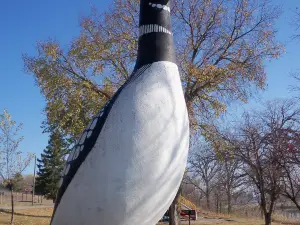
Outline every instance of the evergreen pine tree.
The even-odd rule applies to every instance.
[[[25,183],[23,175],[20,173],[16,173],[13,179],[12,178],[13,187],[15,192],[20,192],[24,191],[24,187],[26,185],[24,185]]]
[[[68,147],[69,145],[67,141],[63,136],[62,133],[55,129],[51,133],[49,140],[48,145],[44,150],[42,154],[40,159],[37,159],[38,163],[37,166],[38,168],[36,182],[36,193],[44,195],[46,198],[55,200],[57,189],[58,191],[58,183],[60,179],[60,175],[64,167],[65,163],[65,155],[69,153]]]

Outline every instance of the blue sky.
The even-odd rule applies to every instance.
[[[299,60],[300,52],[300,40],[292,40],[291,36],[295,33],[295,29],[291,24],[294,17],[294,12],[296,8],[300,8],[300,1],[296,0],[289,0],[285,1],[279,0],[273,0],[274,4],[278,5],[282,7],[283,12],[276,24],[276,28],[278,31],[277,36],[277,40],[281,41],[285,46],[285,52],[279,59],[271,61],[266,63],[267,81],[268,85],[267,89],[261,96],[265,99],[281,98],[289,97],[291,93],[288,89],[288,86],[293,85],[295,80],[290,77],[290,73],[298,71],[300,68]]]
[[[25,138],[20,147],[20,151],[37,153],[38,157],[47,144],[48,136],[42,133],[40,126],[44,118],[42,111],[45,105],[44,100],[35,84],[32,76],[24,73],[23,69],[22,54],[26,53],[30,55],[35,55],[36,51],[35,46],[37,41],[44,41],[51,37],[56,39],[65,47],[79,32],[79,28],[78,21],[81,16],[89,14],[92,5],[96,6],[99,11],[106,9],[113,0],[75,0],[71,1],[59,0],[44,1],[36,0],[19,1],[13,0],[1,2],[0,13],[0,111],[1,113],[5,107],[17,122],[23,122],[23,127],[22,134]],[[266,91],[257,98],[250,101],[247,107],[251,107],[255,106],[258,99],[271,99],[279,97],[287,97],[291,95],[288,90],[288,86],[295,82],[289,76],[290,72],[300,69],[300,65],[298,62],[300,54],[300,42],[289,42],[293,29],[289,24],[293,15],[292,11],[300,6],[300,0],[290,0],[286,1],[278,0],[273,0],[274,4],[281,5],[284,12],[276,24],[278,31],[278,39],[286,44],[286,52],[280,59],[266,63],[266,69],[268,77],[268,86]],[[232,107],[231,112],[243,108],[238,104],[234,107]],[[32,172],[33,164],[25,171],[28,173]]]
[[[44,119],[42,112],[45,105],[44,99],[40,93],[39,89],[35,86],[33,76],[24,73],[23,68],[22,54],[26,53],[32,56],[36,54],[36,42],[46,40],[51,37],[55,38],[63,45],[67,45],[79,32],[79,28],[78,21],[81,16],[89,14],[92,5],[95,5],[99,11],[107,8],[111,1],[109,0],[75,0],[71,1],[57,0],[46,1],[34,0],[11,0],[9,1],[1,1],[0,12],[0,112],[2,113],[4,108],[7,108],[13,119],[19,122],[23,122],[23,126],[22,135],[24,135],[24,140],[20,147],[20,151],[37,153],[38,157],[47,144],[48,138],[48,134],[42,134],[41,123]],[[28,173],[32,172],[33,164],[25,171]]]

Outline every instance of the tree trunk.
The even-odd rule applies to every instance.
[[[261,207],[260,212],[261,210],[261,219],[262,219],[266,218],[264,217],[265,213],[264,215],[264,211]]]
[[[271,213],[266,213],[264,214],[265,218],[265,225],[271,225]]]
[[[14,224],[14,202],[13,193],[13,189],[12,184],[10,188],[11,192],[11,208],[12,206],[11,211],[11,224]]]
[[[178,201],[180,196],[181,190],[181,188],[180,188],[177,193],[174,200],[173,201],[169,209],[169,225],[179,225],[180,223],[180,208],[179,203]]]
[[[228,214],[230,214],[232,210],[231,201],[231,195],[230,191],[227,191],[227,202],[228,206],[227,210]]]
[[[219,211],[219,197],[216,193],[215,197],[216,207],[216,213],[220,212]]]
[[[198,198],[198,199],[197,203],[198,202],[197,206],[200,206],[201,205],[202,195],[201,193]]]
[[[298,210],[300,210],[300,206],[295,198],[291,199],[293,203],[294,203]]]
[[[209,196],[210,198],[209,194],[206,194],[206,206],[207,210],[210,210],[210,201]]]

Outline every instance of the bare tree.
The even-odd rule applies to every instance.
[[[273,104],[268,106],[268,111],[269,113],[265,116],[269,117],[269,121],[273,121],[267,125],[272,128],[273,131],[268,140],[273,147],[277,152],[276,163],[279,164],[283,171],[283,175],[281,179],[281,195],[292,201],[300,211],[300,200],[299,202],[300,194],[300,150],[299,152],[300,144],[300,108],[297,103],[297,101],[290,100],[275,104],[273,101]]]
[[[282,159],[282,152],[287,148],[286,131],[291,129],[297,126],[299,119],[299,110],[295,108],[292,101],[278,101],[268,102],[263,110],[244,113],[241,120],[238,125],[234,123],[234,128],[230,130],[221,132],[216,129],[212,130],[217,138],[211,138],[211,141],[217,146],[227,145],[231,145],[231,150],[236,158],[242,162],[241,168],[256,188],[259,198],[259,203],[264,216],[266,225],[271,224],[271,218],[275,205],[276,200],[278,199],[281,192],[281,185],[285,172],[282,166],[281,157]]]
[[[200,181],[196,179],[194,179],[190,176],[194,176],[191,174],[186,174],[182,182],[182,195],[187,199],[193,202],[196,206],[200,206],[201,204],[201,200],[202,200],[204,196],[203,192],[194,184],[198,184]]]
[[[286,137],[283,145],[287,148],[283,148],[280,153],[281,157],[279,158],[279,162],[282,167],[284,171],[284,174],[282,178],[281,189],[281,195],[292,201],[300,211],[300,172],[299,149],[299,144],[295,145],[295,142],[299,142],[300,131],[293,131],[294,135],[289,132],[285,132]]]
[[[265,218],[265,224],[270,224],[276,200],[279,198],[280,194],[291,200],[299,210],[300,185],[299,184],[300,179],[299,175],[300,169],[300,109],[296,100],[274,100],[264,104],[263,109],[244,113],[241,120],[236,123],[230,128],[225,128],[222,130],[221,126],[212,126],[208,128],[206,138],[210,141],[225,164],[220,171],[224,173],[222,177],[226,184],[230,184],[230,176],[224,175],[235,167],[237,162],[241,163],[237,172],[243,171],[245,174],[239,173],[243,178],[246,174],[248,179],[254,186],[256,195]],[[238,161],[228,165],[231,160],[227,161],[226,159],[234,159]],[[227,199],[233,196],[227,190]],[[248,181],[244,180],[240,185]],[[237,182],[237,176],[234,180]],[[249,182],[248,186],[252,186]],[[225,190],[227,185],[224,185]]]
[[[28,153],[25,157],[21,154],[23,153],[17,150],[23,138],[18,135],[18,131],[22,128],[22,125],[17,125],[15,121],[13,121],[11,115],[4,109],[4,113],[0,115],[0,175],[1,177],[9,188],[11,192],[11,204],[12,208],[11,213],[11,224],[14,224],[14,201],[13,197],[14,185],[14,178],[17,174],[21,174],[24,171],[31,161],[32,155]]]
[[[222,204],[224,208],[224,201],[227,206],[227,212],[231,213],[232,205],[232,200],[234,196],[235,200],[239,195],[244,193],[245,188],[241,187],[246,183],[245,174],[241,169],[241,162],[234,154],[233,150],[229,144],[226,144],[224,140],[218,140],[218,143],[207,143],[199,141],[200,136],[196,134],[192,142],[192,148],[189,159],[189,171],[188,176],[185,177],[184,181],[186,185],[185,191],[188,190],[196,192],[196,190],[202,194],[198,194],[198,198],[205,197],[207,209],[211,209],[211,201],[214,200],[216,211],[219,212]]]
[[[224,152],[221,152],[222,156],[222,158],[220,161],[221,168],[219,171],[219,175],[218,177],[220,185],[224,191],[225,197],[226,195],[227,209],[227,213],[231,214],[232,210],[232,200],[233,196],[237,196],[238,194],[244,190],[243,185],[247,183],[245,179],[246,174],[241,170],[242,164],[234,155],[233,152],[226,151],[222,151]]]
[[[220,167],[216,158],[214,151],[211,146],[207,145],[203,143],[198,143],[195,148],[190,155],[188,162],[189,164],[189,171],[192,175],[190,178],[189,182],[192,184],[204,194],[206,201],[206,208],[209,209],[211,208],[210,198],[214,187],[217,185],[216,180],[218,171]]]
[[[222,213],[223,203],[225,200],[225,193],[223,189],[221,188],[221,184],[219,185],[214,186],[213,190],[212,191],[212,200],[214,203],[215,208],[214,206],[214,208],[216,213]],[[219,180],[220,181],[221,180],[217,179],[217,185]]]
[[[300,11],[297,7],[296,10],[294,12],[294,16],[291,22],[292,27],[294,28],[294,32],[292,36],[293,39],[299,39],[300,37],[299,30],[300,32]]]
[[[283,164],[284,172],[285,172],[283,178],[282,177],[281,193],[283,196],[291,200],[300,211],[300,165],[296,164]]]
[[[297,159],[294,154],[288,154],[287,150],[290,144],[299,140],[294,137],[299,137],[298,131],[299,129],[300,110],[292,100],[274,100],[265,104],[265,109],[251,114],[245,114],[244,118],[244,122],[240,129],[236,149],[236,153],[244,163],[244,170],[256,186],[260,195],[260,204],[265,216],[265,224],[271,224],[271,217],[275,203],[281,193],[282,181],[287,181],[287,171],[289,171],[293,168],[287,166],[287,162]],[[286,164],[286,168],[282,166]],[[294,183],[295,181],[290,180]]]
[[[265,219],[265,224],[267,225],[271,224],[271,219],[272,213],[274,209],[275,202],[279,196],[280,191],[279,186],[280,181],[281,169],[277,164],[274,164],[274,157],[276,157],[276,153],[273,151],[271,149],[266,141],[266,137],[270,135],[264,129],[264,127],[261,121],[257,121],[256,118],[246,113],[244,117],[244,122],[240,129],[240,137],[235,142],[236,149],[235,153],[243,162],[243,170],[255,185],[258,191],[259,195],[259,203],[263,212]]]

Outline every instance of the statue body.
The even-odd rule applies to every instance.
[[[168,0],[161,3],[158,8],[159,0],[155,3],[141,0],[141,9],[139,51],[135,70],[129,80],[122,86],[111,100],[93,119],[76,144],[63,172],[54,213],[52,217],[51,225],[155,225],[167,210],[176,195],[181,182],[186,164],[189,142],[189,124],[187,111],[177,65],[175,64],[172,37],[170,30],[165,21],[161,24],[143,24],[142,12],[153,13],[157,17],[162,16],[169,21]],[[158,26],[167,27],[164,31]]]

